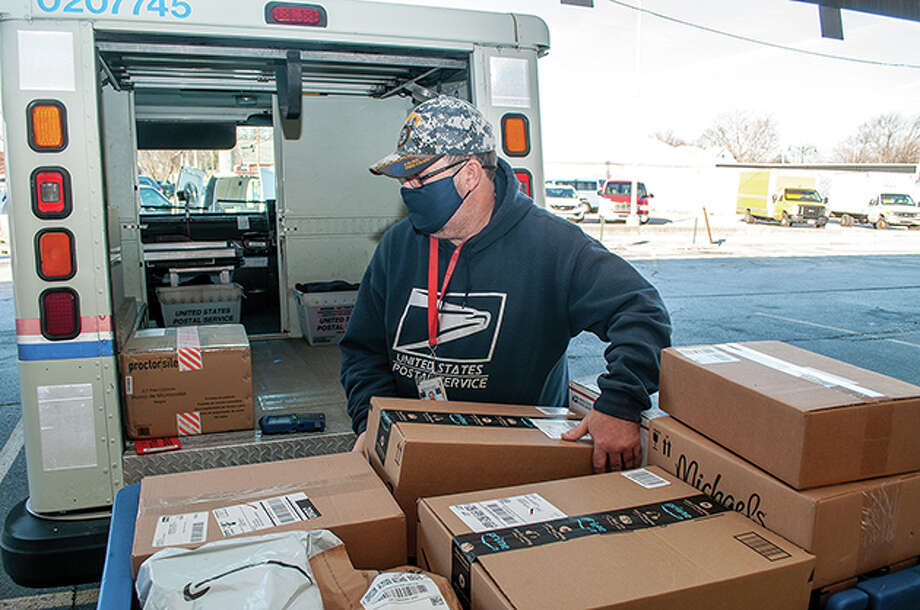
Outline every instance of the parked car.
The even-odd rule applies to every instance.
[[[599,192],[603,200],[599,208],[599,215],[606,221],[626,221],[630,215],[631,201],[631,194],[633,181],[618,179],[616,180],[606,180],[602,188]],[[649,200],[655,196],[648,193],[645,184],[637,181],[636,186],[637,215],[641,224],[646,224],[649,219]]]
[[[841,226],[851,226],[857,222],[872,224],[875,228],[884,230],[892,226],[905,226],[909,229],[920,229],[920,208],[915,200],[907,193],[893,192],[881,192],[873,195],[871,199],[865,205],[838,205],[833,207],[834,215],[839,216]]]
[[[169,213],[178,208],[158,190],[150,186],[144,185],[140,185],[138,190],[139,194],[141,213]]]
[[[575,189],[571,186],[559,185],[547,185],[545,192],[546,203],[547,209],[560,216],[580,223],[584,219],[585,213],[585,205],[577,196]]]
[[[736,206],[736,212],[743,215],[745,222],[752,224],[760,220],[772,220],[780,222],[785,228],[796,224],[810,224],[818,228],[824,228],[828,222],[827,205],[827,198],[821,196],[816,189],[816,176],[793,174],[777,171],[759,170],[743,172],[739,175],[739,183]]]
[[[598,192],[603,186],[603,180],[591,179],[565,179],[563,180],[552,180],[547,182],[547,184],[560,185],[566,185],[574,188],[578,197],[586,206],[585,213],[597,213],[600,205],[601,197]]]

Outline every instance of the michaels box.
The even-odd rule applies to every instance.
[[[804,609],[808,604],[814,558],[791,543],[761,527],[655,467],[425,499],[419,502],[419,563],[422,568],[450,578],[460,598],[474,608],[540,608],[693,609],[707,608],[775,610]]]
[[[776,341],[764,341],[706,346],[668,348],[663,351],[660,384],[660,406],[673,417],[796,488],[801,489],[920,470],[920,387]]]
[[[328,529],[342,540],[355,567],[363,569],[386,569],[406,564],[405,516],[362,455],[344,453],[298,459],[148,477],[142,481],[132,554],[132,566],[135,576],[140,563],[163,547],[196,548],[202,544],[237,536],[254,535],[290,530]]]
[[[823,587],[920,554],[920,537],[913,533],[920,531],[920,472],[798,491],[721,447],[672,418],[663,418],[652,421],[650,433],[649,463],[660,467],[732,509],[790,540],[816,556],[814,587]]]
[[[136,439],[253,429],[253,399],[250,346],[242,325],[212,325],[207,326],[138,330],[130,337],[120,355],[121,374],[125,403],[127,432],[130,438]]]
[[[560,440],[560,435],[578,424],[578,420],[561,417],[559,413],[568,413],[567,409],[509,405],[373,397],[371,401],[372,409],[368,419],[366,443],[369,460],[391,491],[406,515],[409,553],[415,552],[416,501],[423,497],[591,474],[593,445],[585,440],[574,442]]]
[[[583,418],[593,407],[594,403],[601,393],[597,383],[597,375],[571,379],[569,386],[569,409]],[[669,415],[658,407],[658,392],[650,395],[651,407],[641,412],[640,427],[641,465],[647,465],[648,447],[648,437],[650,420],[660,417],[665,417]]]

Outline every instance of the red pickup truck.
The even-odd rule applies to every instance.
[[[605,181],[601,189],[598,193],[603,199],[599,208],[599,215],[606,221],[624,221],[629,217],[630,211],[632,181],[626,180],[613,179]],[[649,219],[649,199],[654,196],[648,193],[643,182],[637,182],[637,211],[640,223],[645,224]]]

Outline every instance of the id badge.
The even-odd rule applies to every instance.
[[[446,391],[442,377],[433,377],[417,381],[417,386],[420,398],[428,400],[447,400]]]

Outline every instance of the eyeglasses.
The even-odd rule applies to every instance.
[[[467,163],[471,158],[464,158],[459,161],[449,164],[425,174],[416,175],[407,177],[402,180],[403,185],[407,182],[418,182],[420,185],[430,178],[446,171],[454,167]]]

